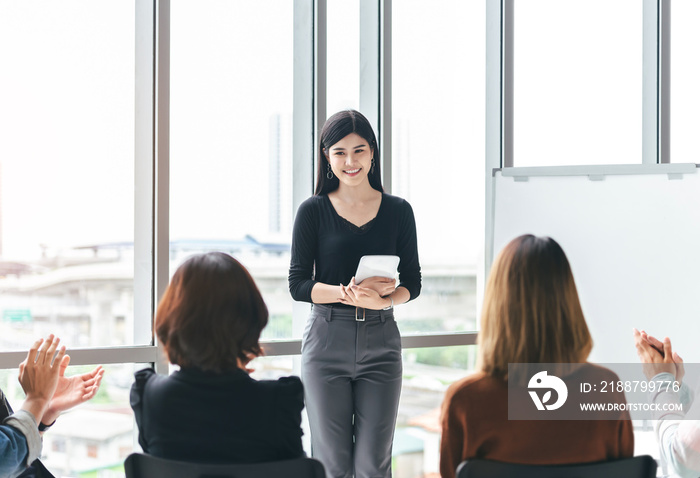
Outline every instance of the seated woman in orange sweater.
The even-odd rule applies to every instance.
[[[565,367],[569,383],[616,381],[617,377],[612,371],[585,362],[592,348],[592,340],[583,315],[572,273],[567,258],[558,243],[550,238],[525,235],[512,240],[498,256],[492,267],[486,289],[478,342],[479,350],[477,372],[455,383],[448,389],[443,403],[440,469],[443,478],[453,478],[460,462],[473,458],[528,464],[553,464],[590,462],[632,457],[634,440],[632,426],[628,412],[617,412],[612,419],[581,419],[509,420],[508,385],[508,364],[578,364]],[[512,405],[521,411],[529,406],[536,415],[535,405],[525,392],[524,399]],[[569,387],[568,401],[584,400],[577,388]],[[623,393],[610,393],[610,401],[625,403]],[[542,414],[561,412],[545,410]]]

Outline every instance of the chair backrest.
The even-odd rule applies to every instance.
[[[205,464],[174,461],[138,453],[133,453],[126,458],[125,465],[126,478],[272,478],[276,477],[295,478],[325,478],[325,471],[323,466],[319,461],[307,457],[288,460],[250,464]]]
[[[655,459],[647,455],[639,455],[631,458],[602,462],[578,464],[556,465],[527,465],[506,463],[487,460],[474,459],[463,462],[457,467],[457,478],[593,478],[655,478],[657,466]]]

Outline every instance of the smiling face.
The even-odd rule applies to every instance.
[[[314,195],[331,193],[341,187],[354,186],[358,185],[364,187],[368,185],[376,191],[383,192],[381,177],[381,169],[380,152],[374,132],[371,125],[365,116],[355,110],[348,109],[337,112],[328,118],[322,127],[317,153],[316,184]],[[362,156],[368,152],[370,156]],[[374,167],[371,166],[374,158]]]
[[[370,171],[373,155],[373,151],[366,140],[356,133],[351,133],[330,147],[326,152],[326,156],[334,175],[339,179],[341,185],[353,186],[357,186],[366,182],[369,184],[367,176]]]

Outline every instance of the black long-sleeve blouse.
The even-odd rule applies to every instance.
[[[359,228],[338,215],[327,195],[312,196],[300,205],[294,223],[289,276],[289,286],[292,297],[298,301],[311,302],[311,290],[317,282],[334,285],[339,284],[347,285],[355,274],[360,258],[364,255],[397,255],[401,258],[398,266],[399,284],[409,291],[411,300],[419,296],[421,288],[421,273],[417,247],[416,226],[412,208],[408,202],[401,198],[384,193],[376,218]]]

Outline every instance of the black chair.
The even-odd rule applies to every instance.
[[[126,458],[125,465],[126,478],[271,478],[275,477],[296,478],[325,478],[325,471],[323,465],[317,460],[305,457],[296,459],[252,464],[204,464],[184,462],[164,459],[145,454],[133,453]]]
[[[651,456],[641,455],[630,458],[611,461],[579,464],[555,465],[527,465],[506,463],[487,460],[474,459],[463,462],[457,467],[457,478],[652,478],[656,476],[657,463]]]

